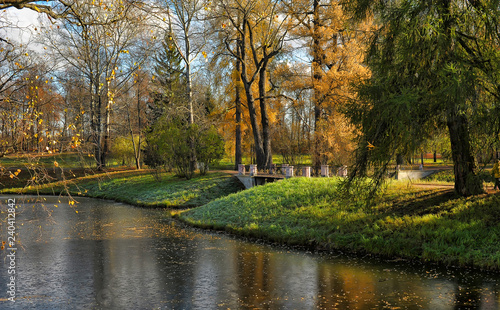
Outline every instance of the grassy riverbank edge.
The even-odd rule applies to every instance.
[[[391,258],[407,258],[463,266],[474,266],[486,269],[500,270],[500,194],[458,198],[452,193],[452,188],[434,187],[413,188],[403,183],[394,184],[370,206],[366,205],[362,188],[350,198],[342,195],[338,188],[340,178],[294,178],[241,191],[242,187],[230,173],[214,172],[188,180],[180,179],[171,174],[163,174],[159,180],[145,171],[121,171],[84,177],[65,182],[57,182],[38,187],[2,189],[1,194],[28,194],[59,195],[68,193],[72,195],[115,200],[141,207],[159,207],[168,208],[166,214],[192,226],[229,232],[238,235],[266,240],[272,242],[317,249],[338,250],[364,254],[368,253]]]
[[[362,254],[373,254],[384,257],[413,259],[456,266],[471,266],[486,269],[500,270],[500,194],[493,194],[464,198],[456,197],[451,188],[418,188],[399,183],[391,185],[386,192],[369,205],[365,203],[363,189],[348,198],[339,191],[340,180],[335,178],[321,179],[295,178],[257,187],[220,198],[200,207],[176,213],[174,217],[192,226],[229,232],[233,234],[262,239],[282,244],[311,247],[316,249],[339,250]]]
[[[183,209],[197,207],[224,196],[242,190],[243,186],[239,184],[232,174],[218,171],[210,172],[204,176],[199,175],[189,180],[177,177],[172,173],[163,173],[156,177],[146,171],[121,171],[96,174],[64,181],[55,182],[37,186],[29,186],[21,188],[8,188],[0,190],[0,194],[16,194],[64,196],[75,196],[76,201],[78,196],[94,198],[108,199],[133,205],[140,207],[155,208]]]

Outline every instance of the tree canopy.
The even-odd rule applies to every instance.
[[[374,1],[360,0],[327,0],[265,1],[245,0],[189,1],[167,0],[155,2],[106,0],[102,1],[16,1],[2,1],[1,8],[27,8],[51,17],[29,29],[37,41],[36,51],[8,37],[13,23],[0,24],[5,34],[0,40],[0,125],[1,153],[78,150],[93,158],[98,168],[105,168],[114,143],[120,143],[121,150],[133,150],[137,169],[141,167],[140,149],[155,150],[155,138],[163,132],[188,137],[178,158],[185,160],[184,146],[189,149],[189,175],[204,161],[200,146],[211,141],[222,146],[214,130],[224,137],[226,156],[233,157],[235,166],[245,161],[256,163],[260,169],[269,169],[277,152],[288,164],[312,163],[317,173],[321,164],[336,166],[352,165],[350,180],[370,176],[378,186],[393,167],[418,151],[439,151],[453,160],[456,193],[466,196],[482,192],[478,161],[488,162],[498,147],[500,95],[499,8],[498,1],[462,0],[427,1],[419,0]],[[162,161],[150,153],[146,158],[156,162]],[[219,150],[208,153],[219,159]],[[206,141],[195,136],[207,133]]]

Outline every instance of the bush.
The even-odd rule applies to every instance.
[[[222,158],[224,154],[224,143],[221,137],[213,126],[206,128],[202,128],[196,124],[190,125],[185,124],[182,120],[174,119],[168,122],[159,122],[150,134],[148,140],[148,144],[155,146],[148,149],[151,152],[157,152],[156,156],[153,154],[147,155],[151,158],[156,158],[155,162],[162,162],[167,166],[171,166],[175,168],[178,176],[187,178],[188,179],[192,178],[196,167],[193,164],[192,158],[196,158],[199,164],[201,174],[205,174],[210,164],[214,163]]]
[[[128,138],[123,136],[119,136],[113,140],[113,143],[111,147],[111,156],[115,159],[121,161],[121,165],[125,166],[131,166],[135,165],[135,157],[133,145],[132,141]],[[138,144],[138,137],[134,137],[134,138]]]
[[[213,126],[208,129],[199,133],[196,145],[196,153],[199,164],[200,173],[203,175],[208,171],[209,166],[220,161],[224,155],[224,141],[217,131],[215,127]]]

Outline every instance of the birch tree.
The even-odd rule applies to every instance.
[[[200,0],[164,0],[161,4],[164,10],[162,15],[167,16],[163,19],[166,21],[166,27],[169,38],[173,43],[183,62],[184,70],[184,76],[186,83],[188,123],[191,126],[195,124],[195,103],[193,97],[193,77],[195,73],[194,66],[194,62],[198,60],[200,55],[206,56],[205,46],[206,46],[204,25],[202,12],[204,8],[204,2]],[[191,140],[190,145],[191,150],[189,162],[191,166],[189,170],[194,171],[196,164],[196,157],[195,142]]]
[[[94,146],[94,156],[98,170],[106,167],[106,159],[110,148],[111,116],[114,104],[113,99],[117,92],[139,67],[140,61],[132,66],[123,66],[123,60],[131,57],[139,59],[143,58],[143,51],[133,48],[140,36],[148,37],[145,27],[145,15],[134,8],[136,8],[137,3],[133,2],[111,1],[103,3],[96,3],[92,1],[77,2],[71,7],[71,11],[66,17],[64,22],[57,25],[58,31],[49,28],[46,32],[48,38],[47,42],[60,58],[62,63],[81,71],[86,80],[90,101],[88,105],[88,110],[90,122],[90,139]],[[129,55],[134,51],[140,51],[139,55]]]

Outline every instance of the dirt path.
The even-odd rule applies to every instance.
[[[454,184],[431,183],[430,183],[412,183],[413,186],[418,188],[429,189],[448,189],[453,190],[454,188]],[[488,194],[495,194],[500,192],[499,190],[495,190],[494,191],[493,186],[484,186],[485,192]]]

